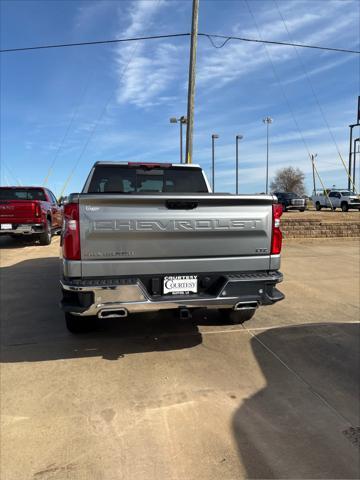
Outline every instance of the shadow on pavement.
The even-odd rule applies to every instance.
[[[25,246],[33,246],[40,245],[37,239],[35,239],[31,236],[26,236],[12,237],[9,235],[5,235],[1,234],[0,237],[0,250],[7,249],[15,249],[22,248]]]
[[[175,314],[162,312],[155,319],[145,314],[132,315],[125,319],[108,319],[99,321],[97,330],[88,334],[76,336],[67,332],[62,312],[59,307],[60,295],[60,263],[58,258],[52,257],[28,260],[2,269],[0,281],[2,331],[1,340],[1,358],[3,362],[39,361],[96,356],[101,356],[106,359],[116,359],[132,353],[190,348],[202,343],[202,338],[198,328],[198,323],[208,323],[212,320],[199,314],[192,320],[180,320]]]
[[[359,380],[360,376],[359,339],[359,324],[333,324],[304,325],[272,329],[260,333],[251,339],[252,349],[267,383],[266,387],[244,401],[233,418],[233,431],[237,442],[241,460],[247,471],[247,478],[324,478],[359,478],[360,471],[359,440],[355,433],[359,422]]]

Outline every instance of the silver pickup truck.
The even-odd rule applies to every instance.
[[[64,208],[64,224],[62,238],[62,255],[63,275],[61,281],[63,296],[61,303],[68,329],[75,334],[92,328],[94,318],[123,317],[136,312],[155,312],[165,309],[177,309],[181,318],[190,318],[192,308],[220,309],[232,323],[240,323],[250,319],[260,305],[271,305],[285,297],[275,286],[283,279],[279,271],[282,236],[280,226],[281,207],[271,195],[235,195],[211,193],[207,180],[201,168],[196,165],[98,162],[93,166],[81,194],[71,194]]]

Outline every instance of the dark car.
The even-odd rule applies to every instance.
[[[305,211],[306,207],[306,199],[303,198],[295,193],[291,192],[274,192],[274,195],[276,195],[278,199],[278,201],[283,207],[283,211],[292,210],[298,210],[302,212]]]

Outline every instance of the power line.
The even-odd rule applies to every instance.
[[[83,156],[101,120],[104,115],[109,104],[114,95],[112,91],[101,111],[99,116],[94,124],[92,129],[82,149],[80,154],[75,163],[61,190],[60,196],[63,196],[64,192]],[[131,53],[128,60],[123,69],[120,76],[119,81],[121,81],[125,74],[128,68],[139,45],[140,44],[136,43]]]
[[[302,131],[292,108],[289,100],[287,96],[282,82],[276,70],[274,63],[268,50],[266,45],[264,45],[264,48],[273,71],[275,79],[280,87],[283,96],[292,117],[294,123],[297,129],[301,140],[308,154],[310,161],[312,158],[311,153]],[[259,26],[256,20],[253,12],[249,4],[248,0],[243,0],[246,6],[255,26],[259,36],[261,39],[261,34]],[[317,170],[315,166],[317,175],[321,183],[323,183]],[[331,206],[331,200],[329,199]],[[312,162],[313,166],[315,164]]]
[[[83,156],[101,120],[104,115],[109,104],[112,98],[113,98],[114,92],[111,92],[102,110],[101,111],[100,115],[97,119],[89,136],[77,160],[65,182],[61,191],[60,197],[62,196],[67,186]],[[135,43],[134,47],[129,56],[128,60],[125,64],[120,74],[119,82],[121,82],[139,46],[139,43]],[[157,5],[159,4],[160,0],[158,0]]]
[[[286,46],[290,46],[330,51],[345,53],[360,54],[360,51],[356,50],[346,49],[334,47],[328,47],[315,45],[294,43],[288,42],[274,41],[259,39],[252,39],[241,37],[229,36],[213,34],[200,33],[197,35],[207,37],[215,48],[222,48],[228,41],[233,40],[237,40],[246,42],[250,42],[266,44],[275,45]],[[227,39],[224,43],[217,47],[212,40],[213,38]]]
[[[284,87],[276,70],[274,63],[265,44],[264,48],[270,64],[272,68],[274,76],[279,86],[285,101],[292,117],[294,123],[298,131],[299,135],[310,158],[311,156],[310,150],[298,123],[290,103],[285,91]],[[260,29],[253,13],[249,4],[247,0],[244,1],[255,26],[259,36],[261,37]]]
[[[142,37],[137,37],[118,39],[103,40],[83,42],[71,43],[57,44],[41,45],[29,47],[25,47],[5,49],[1,49],[0,53],[4,53],[24,51],[38,50],[43,49],[64,48],[69,47],[84,46],[106,44],[111,44],[116,43],[137,41],[158,39],[190,36],[190,33],[181,33],[177,34],[158,35]]]
[[[352,180],[351,175],[348,170],[341,153],[340,149],[336,140],[333,132],[325,115],[325,113],[321,105],[310,78],[305,65],[296,47],[294,47],[299,63],[301,66],[310,88],[321,115],[325,124],[331,139],[332,139],[333,143],[347,175],[354,188],[356,188]],[[292,38],[286,22],[284,17],[276,0],[273,0],[280,17],[288,35],[290,41],[292,41]]]
[[[74,123],[74,121],[77,115],[85,97],[90,84],[90,77],[81,95],[80,100],[77,106],[73,111],[70,121],[68,125],[60,143],[59,144],[54,157],[51,163],[44,181],[43,185],[46,186],[46,185],[55,165],[55,164],[62,149],[66,139]]]
[[[17,185],[21,186],[21,181],[19,180],[5,163],[6,162],[2,162],[2,164],[11,176],[16,181]]]
[[[204,33],[198,33],[198,36],[200,36],[208,38],[214,48],[223,48],[228,42],[232,40],[273,45],[289,46],[335,52],[354,54],[360,54],[360,50],[355,50],[342,48],[314,45],[298,43],[275,41],[260,39],[256,39],[234,36]],[[39,45],[35,46],[3,49],[0,49],[0,53],[9,53],[47,49],[62,48],[82,46],[86,46],[108,44],[112,44],[126,42],[140,41],[182,37],[187,37],[191,35],[190,33],[180,33],[176,34],[156,35],[140,37],[134,37],[118,39],[109,39],[105,40],[58,44]],[[220,45],[216,45],[213,39],[216,38],[224,40]]]

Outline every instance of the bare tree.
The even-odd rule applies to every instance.
[[[287,167],[277,171],[274,178],[272,180],[270,186],[271,191],[293,192],[299,195],[305,195],[304,177],[305,178],[304,174],[299,168]]]

